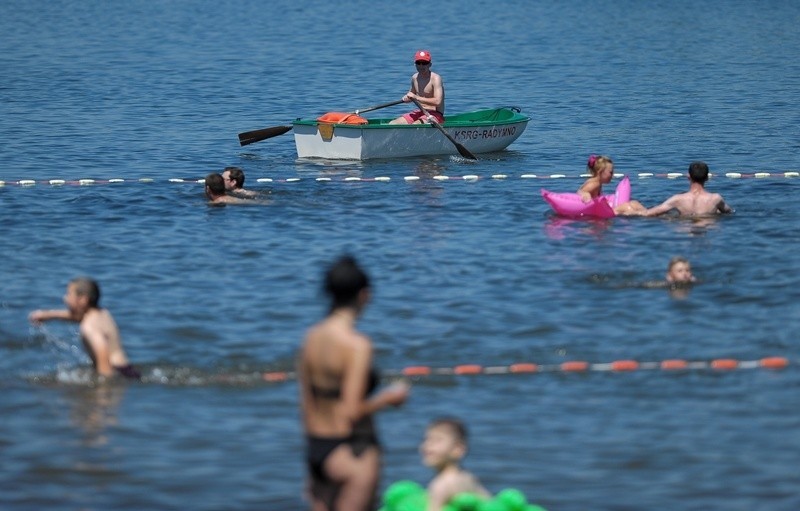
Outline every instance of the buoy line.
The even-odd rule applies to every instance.
[[[420,176],[412,175],[393,178],[388,176],[366,177],[351,176],[304,178],[268,178],[264,177],[255,179],[256,183],[339,182],[385,182],[398,181],[411,182],[431,180],[442,182],[450,181],[457,182],[467,182],[516,179],[529,180],[581,179],[588,177],[588,174],[572,175],[558,173],[548,174],[523,173],[518,175],[500,174],[483,175],[469,174],[458,176],[439,175],[431,176]],[[46,186],[82,186],[128,184],[132,183],[145,184],[161,183],[184,184],[204,184],[204,178],[181,178],[177,177],[160,179],[143,177],[141,178],[128,178],[95,179],[89,178],[67,180],[63,179],[27,179],[0,181],[0,187],[11,186],[23,187]],[[786,171],[784,172],[730,172],[711,174],[710,178],[744,179],[800,178],[800,171]],[[686,177],[686,173],[659,173],[642,172],[628,175],[633,178],[644,179],[658,178],[675,179]],[[615,174],[615,179],[621,179],[625,174]]]
[[[477,364],[463,364],[450,367],[435,367],[420,365],[396,369],[381,370],[381,374],[386,377],[403,377],[420,378],[432,376],[453,376],[554,373],[613,372],[648,371],[678,371],[701,370],[728,371],[740,369],[783,369],[791,365],[786,357],[773,356],[754,360],[740,360],[729,358],[720,358],[708,360],[694,361],[683,359],[668,359],[660,361],[642,362],[630,359],[617,360],[606,363],[592,363],[584,361],[568,361],[557,364],[541,364],[524,362],[501,366],[485,366]],[[262,380],[269,382],[280,382],[296,379],[296,373],[289,371],[274,371],[262,373]]]

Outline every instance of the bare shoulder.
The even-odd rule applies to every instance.
[[[240,198],[250,199],[254,199],[259,197],[259,193],[253,190],[243,189],[238,189],[230,193],[235,197]]]
[[[81,328],[93,328],[97,326],[104,320],[103,311],[97,309],[93,309],[86,312],[83,317],[81,321]]]
[[[459,492],[459,473],[445,472],[436,476],[428,485],[428,492],[430,496],[437,496],[446,501],[451,496]]]
[[[368,354],[372,354],[372,344],[370,338],[366,335],[359,332],[355,332],[346,338],[346,343],[350,348],[356,352]]]

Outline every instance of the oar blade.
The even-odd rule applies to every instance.
[[[464,146],[458,142],[446,131],[442,125],[432,118],[431,118],[430,122],[445,135],[446,138],[454,145],[461,156],[468,159],[476,160],[479,159]]]
[[[292,129],[292,125],[285,125],[283,126],[277,126],[241,133],[238,136],[241,146],[242,146],[257,142],[271,138],[284,134]]]
[[[479,159],[475,156],[461,144],[456,141],[444,128],[441,124],[432,117],[429,113],[420,103],[417,99],[413,98],[411,99],[419,109],[429,118],[429,122],[434,126],[454,145],[461,156],[468,159],[476,160]]]
[[[461,144],[456,142],[454,142],[455,145],[460,155],[468,159],[477,160],[478,158]]]

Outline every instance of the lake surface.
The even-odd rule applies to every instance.
[[[0,187],[3,292],[0,296],[0,508],[5,510],[304,509],[302,448],[295,381],[265,383],[263,373],[291,371],[304,330],[326,312],[319,285],[324,266],[342,253],[354,253],[374,280],[374,299],[358,326],[376,343],[377,364],[392,376],[413,365],[447,370],[466,363],[506,369],[523,361],[547,366],[535,374],[436,375],[416,379],[407,405],[378,415],[386,456],[381,488],[403,477],[425,484],[431,476],[416,453],[426,422],[439,415],[459,415],[472,431],[467,465],[492,492],[514,486],[548,510],[796,510],[800,505],[800,343],[799,221],[800,4],[785,1],[631,2],[572,0],[557,2],[445,2],[429,17],[416,5],[361,1],[8,2],[0,5]],[[456,157],[359,162],[298,161],[291,133],[242,148],[236,134],[334,111],[350,111],[399,99],[407,89],[417,48],[428,48],[446,84],[448,113],[513,104],[533,118],[524,134],[507,150],[472,162]],[[610,154],[619,174],[631,175],[634,198],[651,206],[688,187],[684,174],[691,160],[707,160],[714,174],[708,184],[736,209],[735,215],[699,222],[672,218],[575,221],[554,217],[539,190],[575,191],[590,153]],[[59,307],[66,283],[78,274],[94,276],[121,329],[128,354],[145,375],[142,384],[94,384],[74,325],[51,323],[36,329],[26,321],[31,309]],[[263,192],[263,204],[208,208],[197,180],[229,164],[244,168],[248,187]],[[662,361],[672,359],[703,362],[686,370],[562,371],[562,362]],[[663,277],[668,260],[677,254],[689,258],[700,283],[681,295],[641,285]],[[765,357],[784,357],[790,365],[779,370],[751,366]],[[719,358],[745,362],[734,371],[709,368]],[[402,107],[368,113],[367,117],[400,115]]]

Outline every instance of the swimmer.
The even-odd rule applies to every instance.
[[[696,279],[692,273],[690,262],[685,257],[676,256],[671,259],[668,265],[666,276],[666,282],[673,284],[687,284],[696,282]]]
[[[677,256],[670,259],[664,281],[651,281],[643,283],[641,287],[655,289],[668,289],[672,298],[686,298],[690,289],[697,281],[696,277],[693,275],[690,262],[684,257]]]
[[[370,339],[355,329],[356,322],[370,298],[369,278],[352,257],[346,256],[335,262],[326,272],[324,288],[332,302],[327,316],[308,330],[298,360],[298,367],[301,413],[306,436],[306,462],[310,481],[309,488],[314,511],[365,511],[373,508],[379,482],[382,454],[373,415],[384,408],[404,404],[409,392],[407,383],[397,383],[375,394],[379,378],[372,364],[374,348]]]
[[[658,216],[676,209],[681,216],[703,216],[724,213],[732,213],[733,209],[726,203],[719,193],[711,193],[705,190],[705,184],[709,175],[709,169],[707,164],[701,161],[697,161],[690,164],[688,172],[688,178],[690,182],[689,192],[674,195],[658,206],[646,210],[643,216]]]
[[[471,493],[488,499],[492,496],[482,485],[474,475],[461,467],[461,462],[466,455],[468,449],[466,428],[460,420],[452,418],[438,418],[431,422],[426,430],[425,437],[420,447],[423,464],[435,470],[436,474],[427,487],[428,503],[427,511],[440,511],[454,497],[460,493]]]
[[[226,193],[225,184],[222,175],[215,173],[210,173],[205,179],[205,194],[212,204],[238,204],[247,202],[246,200],[236,197],[231,196]]]
[[[72,279],[68,284],[64,300],[67,310],[35,310],[29,314],[29,319],[34,325],[51,320],[61,320],[79,323],[79,329],[84,346],[93,363],[96,373],[102,377],[110,377],[117,374],[132,379],[140,379],[140,374],[129,362],[123,347],[117,325],[109,311],[99,307],[100,291],[98,284],[94,280],[84,277]]]
[[[224,169],[221,175],[222,175],[226,191],[232,195],[245,198],[255,198],[258,194],[254,191],[244,189],[245,174],[241,168],[233,166],[229,166]]]
[[[613,177],[614,171],[614,167],[613,160],[608,156],[602,156],[591,155],[588,160],[587,165],[587,170],[590,176],[577,191],[584,203],[587,203],[602,195],[602,185],[610,182]],[[614,212],[618,215],[642,215],[647,209],[637,201],[633,200],[614,207]]]

